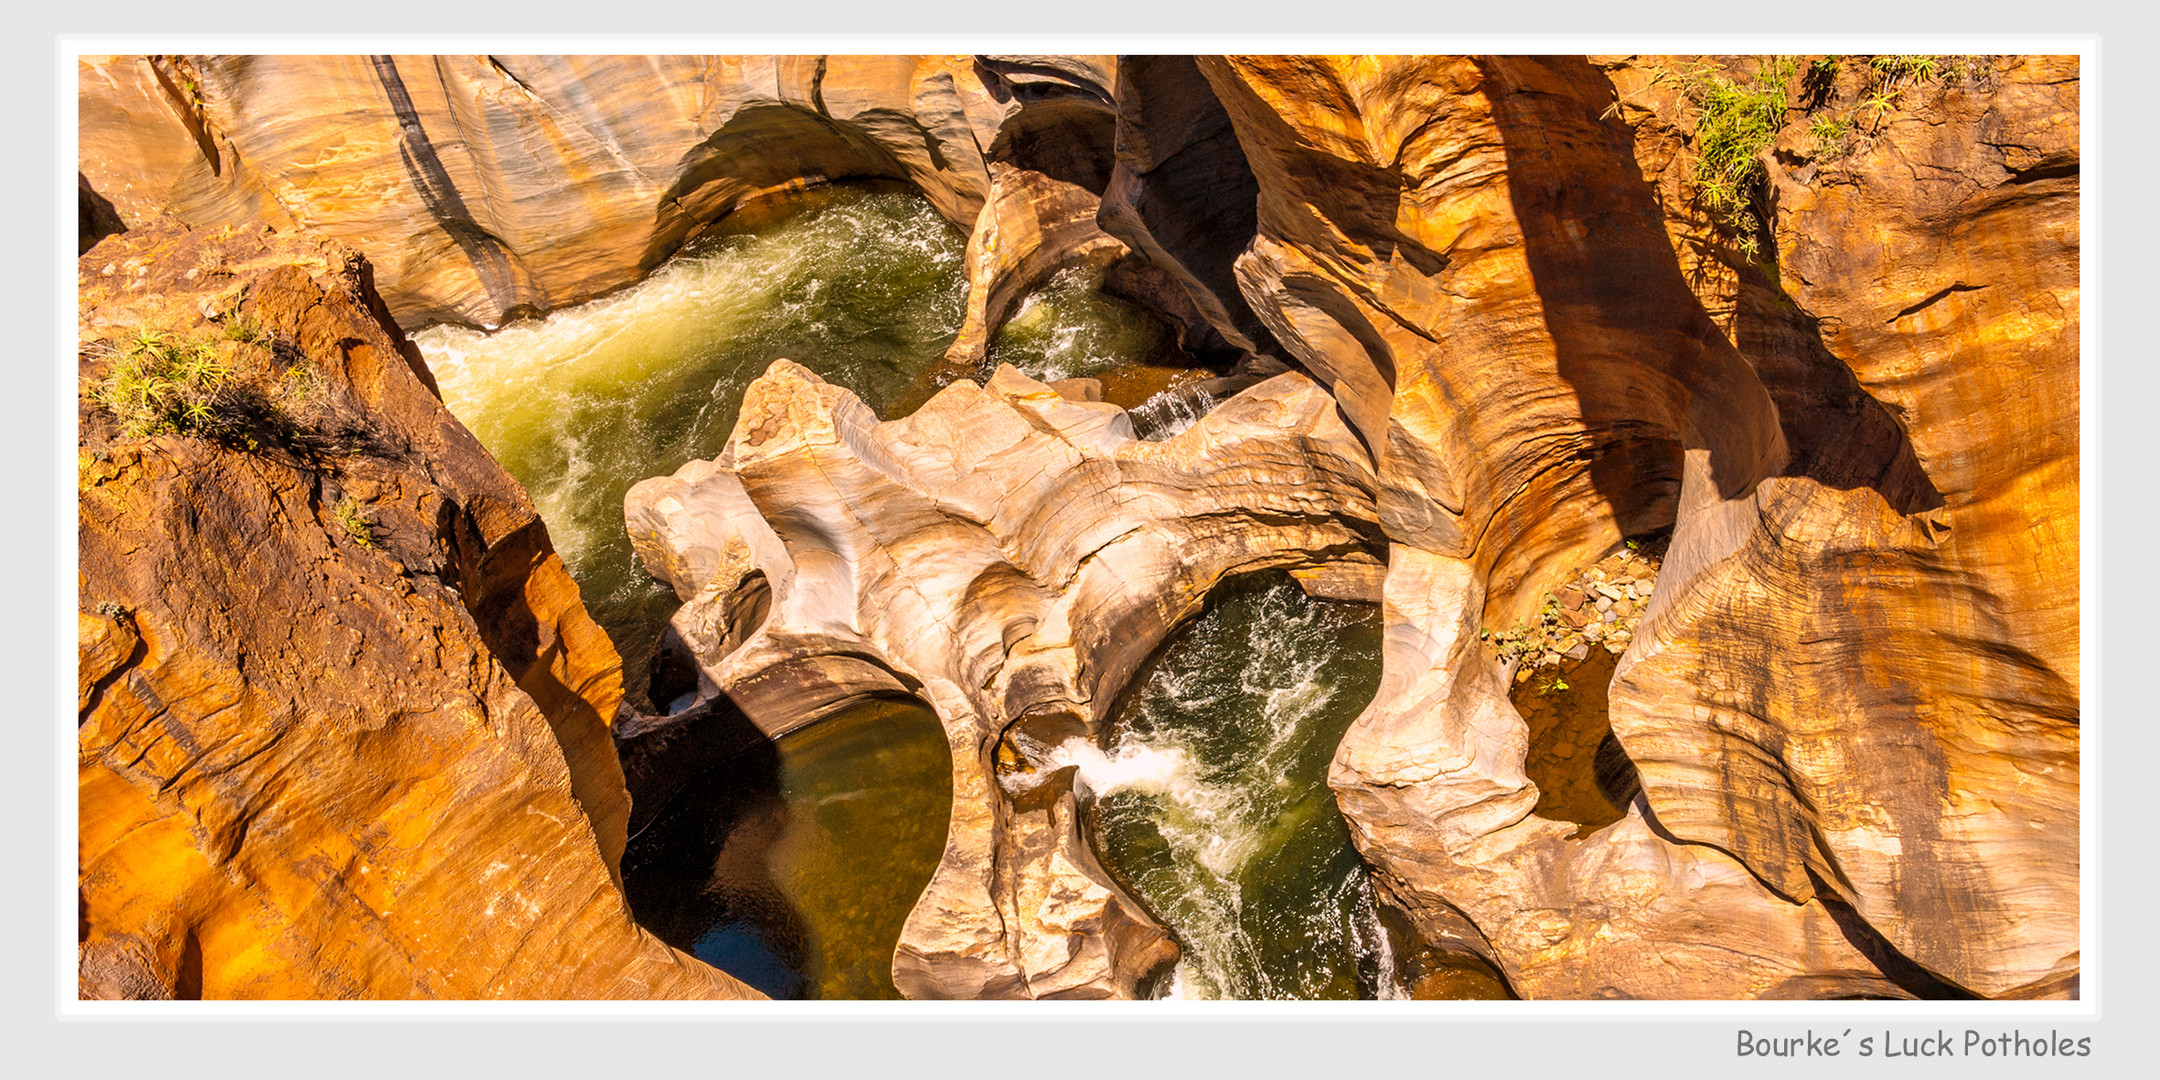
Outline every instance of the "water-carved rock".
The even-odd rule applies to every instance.
[[[80,263],[83,405],[80,420],[79,984],[84,997],[757,997],[735,980],[669,948],[633,924],[616,880],[629,805],[607,728],[621,696],[618,657],[588,616],[524,493],[431,394],[424,369],[369,287],[367,263],[337,244],[150,224],[96,246]],[[175,377],[223,387],[212,416],[166,432],[128,431],[94,398],[136,341],[159,342],[212,341],[215,368]]]
[[[1161,929],[1099,869],[1076,827],[1068,776],[999,783],[1032,765],[997,751],[1018,730],[1042,746],[1099,730],[1117,693],[1170,630],[1197,611],[1213,583],[1234,572],[1350,561],[1371,565],[1369,477],[1362,452],[1319,387],[1299,375],[1281,375],[1229,400],[1181,435],[1156,443],[1134,440],[1128,416],[1114,405],[1072,400],[1003,366],[985,386],[955,382],[910,417],[881,423],[852,395],[783,360],[752,386],[724,456],[636,486],[625,501],[631,531],[649,567],[687,599],[673,625],[698,655],[709,691],[725,693],[769,734],[778,734],[872,693],[908,693],[932,705],[948,728],[954,765],[952,825],[945,858],[904,930],[894,976],[902,991],[916,997],[1126,997],[1175,953]],[[740,638],[724,614],[754,576],[770,594],[762,626]]]

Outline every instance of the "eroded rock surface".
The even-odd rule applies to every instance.
[[[1010,752],[1014,731],[1043,746],[1099,730],[1118,691],[1170,630],[1197,611],[1213,583],[1234,572],[1371,561],[1370,477],[1361,451],[1324,392],[1303,376],[1283,374],[1228,401],[1181,435],[1158,443],[1137,441],[1121,408],[1068,398],[1003,366],[986,386],[955,382],[910,417],[881,423],[852,395],[783,360],[752,385],[725,455],[634,487],[625,502],[632,535],[649,567],[687,599],[673,625],[698,655],[710,693],[722,691],[772,735],[872,694],[905,693],[929,702],[947,726],[955,768],[949,848],[902,936],[894,978],[914,997],[1126,997],[1175,953],[1161,929],[1099,869],[1077,829],[1069,776],[1042,778]],[[755,591],[768,614],[751,630],[729,616]]]
[[[1960,77],[1909,86],[1892,108],[1863,99],[1880,82],[1867,57],[1811,64],[1764,159],[1759,255],[1705,209],[1693,172],[1699,118],[1683,71],[1757,77],[1750,57],[88,58],[81,67],[85,242],[168,209],[195,223],[268,222],[345,237],[375,257],[398,318],[494,323],[632,281],[706,223],[756,195],[857,175],[912,182],[969,229],[970,307],[950,367],[972,367],[1012,302],[1056,268],[1112,265],[1195,348],[1293,360],[1301,368],[1238,394],[1182,436],[1133,442],[1129,419],[1079,381],[1053,390],[1006,370],[882,425],[846,393],[782,362],[750,389],[730,448],[634,490],[626,507],[639,552],[685,601],[674,628],[698,659],[701,696],[726,695],[769,735],[869,695],[904,694],[930,703],[946,724],[955,762],[952,838],[895,967],[911,996],[1128,996],[1172,954],[1162,931],[1103,875],[1075,830],[1070,779],[1032,774],[1013,734],[1044,746],[1093,731],[1135,668],[1224,574],[1291,567],[1310,590],[1383,601],[1388,623],[1383,686],[1349,733],[1330,780],[1383,892],[1438,946],[1478,953],[1526,997],[2064,996],[2077,992],[2078,73],[2073,59],[1959,60]],[[493,703],[483,714],[554,721],[553,739],[512,740],[529,757],[556,746],[599,867],[621,850],[620,781],[598,720],[613,714],[608,663],[576,660],[584,630],[523,500],[446,466],[350,488],[381,501],[402,600],[468,618],[482,642],[413,653],[522,686],[528,707]],[[1641,777],[1620,819],[1590,830],[1535,814],[1524,727],[1479,631],[1528,619],[1549,591],[1638,535],[1672,527],[1672,545],[1610,687],[1610,728]],[[206,516],[144,455],[90,460],[81,649],[87,734],[198,606],[128,562],[92,562],[93,509],[159,492],[159,514],[200,530]],[[144,799],[199,798],[113,751],[84,761],[128,848],[237,860],[261,837]],[[183,877],[187,903],[161,900],[86,929],[99,985],[171,993],[213,950],[146,911],[195,912],[244,896]],[[159,453],[249,465],[293,522],[322,524],[343,475],[168,437]],[[584,966],[672,965],[683,988],[714,977],[650,942]],[[223,623],[206,631],[249,679],[268,647]],[[358,387],[374,385],[395,349],[344,350]],[[578,911],[624,942],[619,898],[604,889]],[[86,847],[85,912],[113,911]],[[1808,117],[1861,122],[1829,149]],[[534,612],[530,636],[496,629],[501,610]],[[694,713],[641,725],[641,737],[680,735]]]
[[[753,990],[644,934],[632,921],[615,878],[629,806],[607,726],[621,698],[619,658],[589,617],[525,494],[430,393],[424,367],[379,306],[360,256],[336,244],[151,223],[94,247],[80,263],[83,401],[79,439],[79,982],[84,997],[410,998],[545,997],[758,997]],[[214,340],[232,392],[218,409],[236,419],[209,434],[131,434],[89,396],[109,376],[128,340],[145,332]]]
[[[960,228],[971,228],[993,187],[988,161],[1003,161],[1100,192],[1107,177],[1115,64],[1107,57],[891,56],[255,56],[91,56],[78,64],[80,165],[86,185],[131,223],[166,213],[194,226],[267,223],[347,241],[376,266],[382,294],[405,327],[452,320],[488,325],[566,305],[639,279],[700,227],[761,194],[849,177],[909,180]]]
[[[1942,118],[1898,123],[1816,197],[1780,196],[1779,236],[1822,245],[1791,253],[1798,307],[1867,294],[1870,308],[1836,315],[1862,331],[1802,356],[1790,324],[1726,333],[1681,268],[1664,203],[1643,177],[1610,80],[1585,62],[1561,58],[1202,58],[1260,184],[1260,234],[1238,264],[1243,289],[1288,351],[1329,383],[1377,453],[1381,520],[1391,539],[1390,610],[1396,613],[1382,695],[1345,742],[1334,781],[1364,849],[1440,935],[1465,913],[1521,993],[1681,996],[1880,991],[1887,970],[1910,992],[2019,993],[2075,970],[2075,667],[2042,659],[2072,654],[2073,545],[2054,535],[2061,500],[2030,499],[2013,515],[1985,496],[1960,515],[1959,479],[1928,468],[1956,440],[1877,426],[1871,394],[1940,385],[1948,411],[2020,426],[1996,475],[2004,493],[2074,466],[2074,381],[2073,231],[2074,85],[2050,65],[2003,66],[2001,86],[1944,104]],[[1664,576],[1612,690],[1613,728],[1642,769],[1647,796],[1625,821],[1579,842],[1545,835],[1521,767],[1519,719],[1458,653],[1452,623],[1504,627],[1619,538],[1669,521],[1677,525]],[[1628,902],[1642,871],[1726,884],[1695,896],[1696,911],[1750,931],[1731,937]],[[1915,283],[1881,292],[1865,258],[1844,275],[1838,231],[1885,227]],[[1984,299],[1973,257],[2017,286],[1999,308],[1898,324],[1941,303]],[[1694,936],[1705,958],[1682,974],[1628,955],[1639,937],[1677,947]],[[1974,163],[1972,181],[1916,191],[1909,159]],[[1980,349],[2025,328],[2003,382],[1959,350]],[[1634,876],[1576,859],[1639,842]],[[1996,552],[2043,550],[2044,588]],[[1947,261],[1957,281],[1933,281],[1956,237],[1995,240]],[[1534,927],[1498,898],[1545,893]],[[1929,650],[1921,627],[1959,627]],[[1976,949],[1950,942],[1977,919]],[[2051,599],[1991,602],[2030,589]],[[2029,396],[2011,382],[2062,388]]]

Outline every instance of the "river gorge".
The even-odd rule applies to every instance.
[[[1521,999],[2077,998],[2079,974],[2079,72],[2075,57],[2021,56],[93,56],[78,62],[78,992],[101,998]]]

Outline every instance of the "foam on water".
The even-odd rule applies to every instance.
[[[1136,431],[1143,440],[1154,441],[1169,439],[1189,429],[1219,402],[1211,395],[1195,386],[1157,392],[1131,411]]]
[[[1171,348],[1170,331],[1161,321],[1133,305],[1099,292],[1101,272],[1075,265],[1059,271],[1015,308],[987,345],[986,356],[990,369],[1003,362],[1042,382],[1092,376],[1121,365],[1147,361]]]
[[[766,226],[703,240],[630,289],[492,332],[440,325],[414,335],[451,409],[527,488],[593,613],[625,656],[629,680],[642,684],[642,661],[676,603],[672,592],[652,581],[635,562],[622,522],[622,496],[633,483],[718,454],[732,430],[743,390],[777,358],[793,359],[884,411],[949,347],[964,314],[963,238],[915,194],[834,187],[804,197],[801,210]]]
[[[1076,767],[1076,785],[1092,797],[1091,819],[1104,863],[1175,933],[1183,953],[1164,993],[1182,997],[1275,998],[1371,997],[1384,992],[1382,941],[1365,873],[1324,781],[1339,736],[1377,687],[1378,627],[1372,608],[1314,602],[1293,584],[1278,577],[1235,589],[1173,643],[1109,731],[1107,747],[1070,739],[1037,760]]]

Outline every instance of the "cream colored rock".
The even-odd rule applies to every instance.
[[[1048,746],[1097,731],[1119,691],[1172,628],[1198,611],[1210,587],[1230,573],[1372,560],[1365,552],[1372,520],[1367,459],[1322,390],[1300,375],[1282,375],[1230,399],[1181,435],[1155,444],[1134,440],[1129,418],[1116,406],[1072,400],[1003,366],[986,386],[955,382],[910,417],[881,423],[852,395],[783,360],[751,386],[725,456],[633,487],[625,512],[651,569],[691,598],[674,624],[699,650],[706,677],[769,733],[779,733],[872,693],[906,692],[931,704],[946,724],[954,762],[952,823],[946,854],[904,930],[894,976],[910,997],[1124,997],[1175,953],[1161,929],[1099,869],[1077,831],[1069,773],[1049,773],[1016,756],[999,765],[999,744]],[[769,584],[771,607],[761,626],[734,647],[704,629],[753,573]],[[670,576],[713,567],[705,582]]]
[[[1329,776],[1360,847],[1427,936],[1488,955],[1519,995],[1532,998],[1790,998],[1904,993],[1846,938],[1823,904],[1789,904],[1760,884],[1739,861],[1713,847],[1678,843],[1657,832],[1639,799],[1621,821],[1575,840],[1576,825],[1533,815],[1539,792],[1524,773],[1528,731],[1477,639],[1481,587],[1474,564],[1401,546],[1392,550],[1386,588],[1383,681],[1374,703],[1347,731]],[[1476,929],[1466,938],[1454,921],[1459,911]]]
[[[943,360],[946,369],[969,374],[980,369],[990,338],[1021,299],[1060,269],[1077,266],[1099,273],[1129,249],[1096,225],[1100,196],[1086,188],[1034,171],[993,163],[991,194],[980,212],[964,253],[969,285],[965,319]]]

